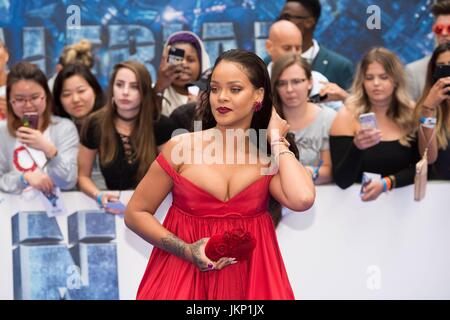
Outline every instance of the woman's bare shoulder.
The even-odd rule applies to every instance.
[[[355,130],[355,119],[354,112],[352,106],[344,105],[339,111],[336,116],[334,120],[330,131],[330,135],[353,135]]]

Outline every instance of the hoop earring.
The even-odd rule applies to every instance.
[[[258,101],[257,100],[254,104],[254,111],[257,112],[261,110],[262,108],[262,102]]]

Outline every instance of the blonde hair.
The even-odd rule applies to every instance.
[[[92,52],[92,44],[89,40],[83,39],[78,43],[66,46],[64,48],[59,60],[59,62],[63,67],[69,64],[76,63],[82,64],[91,69],[94,65],[94,58]]]
[[[371,111],[371,106],[369,98],[364,87],[364,81],[365,75],[370,64],[377,62],[382,65],[385,71],[388,75],[393,80],[395,88],[392,96],[391,103],[387,112],[387,116],[399,127],[405,132],[404,136],[400,138],[400,143],[408,147],[416,128],[414,118],[414,113],[412,107],[413,102],[410,98],[407,92],[405,79],[404,68],[398,57],[392,52],[385,48],[378,47],[372,49],[365,54],[358,66],[352,86],[351,94],[346,101],[346,105],[353,113],[357,120],[359,115]]]
[[[296,64],[301,67],[304,71],[307,79],[310,80],[312,79],[312,72],[311,67],[307,60],[303,58],[298,54],[286,54],[275,61],[272,67],[271,85],[273,97],[273,103],[278,114],[284,119],[284,115],[282,105],[282,101],[277,89],[277,84],[279,79],[281,75],[285,70],[291,66]]]

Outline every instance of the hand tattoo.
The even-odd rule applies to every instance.
[[[188,246],[185,242],[180,239],[173,234],[170,234],[166,237],[161,239],[161,242],[163,249],[183,259],[187,259],[186,252],[185,250]]]

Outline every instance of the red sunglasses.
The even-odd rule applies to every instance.
[[[432,30],[436,35],[440,35],[443,34],[444,30],[446,30],[447,34],[450,34],[450,24],[447,25],[443,24],[435,24],[432,29]]]

